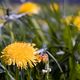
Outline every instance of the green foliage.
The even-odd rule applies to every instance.
[[[16,68],[18,67],[11,65],[12,66],[7,66],[3,63],[1,61],[0,66],[0,80],[35,80],[80,80],[80,45],[80,33],[75,27],[77,26],[72,25],[68,25],[61,22],[62,17],[63,19],[62,12],[60,10],[56,11],[52,11],[49,6],[49,4],[45,3],[44,4],[40,4],[42,10],[40,14],[31,16],[26,15],[22,17],[19,19],[13,21],[7,22],[7,24],[0,28],[0,53],[4,47],[7,45],[16,41],[28,42],[35,43],[38,48],[47,48],[47,51],[49,51],[51,55],[48,54],[49,58],[49,62],[48,67],[52,68],[51,69],[51,72],[43,73],[42,70],[45,70],[45,66],[48,64],[41,62],[43,63],[39,63],[35,66],[32,69],[28,67],[26,70],[20,70]],[[58,54],[56,53],[60,53],[61,50],[64,54]],[[77,53],[79,55],[76,57]],[[73,41],[74,39],[74,43]],[[61,71],[60,69],[61,67]],[[3,73],[3,77],[2,75]],[[0,54],[1,56],[1,53]]]

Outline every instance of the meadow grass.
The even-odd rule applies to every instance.
[[[14,14],[12,13],[9,15],[7,15],[8,17],[4,19],[0,19],[0,24],[3,24],[3,26],[0,26],[0,69],[0,80],[80,80],[80,57],[79,52],[80,54],[80,16],[79,12],[75,12],[80,8],[76,5],[76,6],[67,5],[66,3],[63,10],[63,5],[60,6],[57,2],[56,5],[57,7],[54,6],[54,0],[52,4],[52,1],[50,4],[48,3],[39,4],[30,2],[28,5],[33,5],[29,7],[28,8],[24,6],[23,5],[24,12],[20,13],[19,14],[18,9],[16,13],[15,12],[15,17],[13,16]],[[37,4],[41,11],[37,13],[37,14],[33,12],[39,11],[37,7],[35,10],[33,6]],[[5,16],[7,14],[4,14],[3,9],[0,9],[0,14],[1,16]],[[16,8],[17,6],[19,7],[21,5],[17,5],[16,3]],[[27,13],[23,16],[21,15],[24,13]],[[12,8],[12,12],[15,8],[15,5],[13,10]],[[64,13],[65,10],[65,16],[63,15]],[[61,6],[62,8],[62,9],[60,8]],[[70,18],[68,17],[69,15],[70,17]],[[16,17],[19,16],[21,17]]]

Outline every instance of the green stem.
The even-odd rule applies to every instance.
[[[48,62],[46,63],[45,64],[45,70],[48,70],[46,74],[46,80],[49,80],[49,74],[50,70],[48,69],[50,69],[49,65],[49,59],[48,57]]]
[[[27,80],[31,80],[31,72],[28,68],[26,71],[27,77],[26,76]]]
[[[16,77],[15,75],[16,80],[19,80],[19,71],[16,66]]]
[[[47,51],[48,55],[55,61],[57,65],[60,70],[61,74],[62,73],[64,72],[63,71],[60,65],[56,59],[51,53]],[[64,79],[65,80],[65,75],[64,74],[62,75]]]
[[[69,70],[70,68],[69,76],[69,80],[76,80],[76,75],[75,77],[76,73],[75,75],[76,71],[75,68],[76,64],[75,61],[74,56],[70,56],[69,59]]]
[[[0,63],[0,65],[6,72],[11,79],[11,80],[15,80],[13,77],[5,67]]]
[[[11,42],[13,42],[15,38],[14,37],[14,33],[12,31],[12,23],[10,23],[9,26],[10,30]]]

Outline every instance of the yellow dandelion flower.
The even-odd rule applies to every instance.
[[[59,5],[56,3],[51,3],[50,6],[51,10],[54,11],[58,11],[59,9]]]
[[[61,21],[67,24],[68,26],[70,24],[72,20],[72,16],[68,16],[63,19]]]
[[[80,16],[76,16],[74,19],[73,23],[78,29],[79,31],[80,29]]]
[[[13,43],[4,48],[2,52],[1,58],[4,63],[8,65],[12,65],[11,64],[15,65],[16,64],[18,68],[19,68],[23,69],[22,68],[26,69],[28,65],[31,67],[33,67],[33,63],[35,66],[37,62],[36,59],[36,57],[34,53],[36,52],[37,48],[34,48],[35,45],[30,43],[20,42],[16,42],[14,43]]]
[[[68,24],[70,24],[72,20],[72,16],[68,16],[65,18],[65,22]]]
[[[34,14],[38,14],[40,10],[40,8],[38,4],[31,2],[25,2],[27,3],[23,3],[23,4],[19,6],[18,13],[27,13],[29,15]]]

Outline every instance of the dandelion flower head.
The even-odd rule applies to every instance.
[[[78,29],[79,31],[80,29],[80,16],[76,16],[74,19],[73,23]]]
[[[28,65],[31,67],[33,67],[33,63],[35,66],[37,62],[36,61],[36,56],[33,54],[36,52],[37,48],[34,48],[35,44],[28,43],[22,42],[16,42],[14,43],[13,43],[4,48],[2,52],[1,58],[4,63],[8,65],[12,65],[10,64],[15,65],[16,64],[18,68],[19,68],[23,69],[22,68],[26,69]]]
[[[23,4],[19,6],[18,13],[26,13],[30,15],[33,14],[38,14],[40,10],[40,8],[38,4],[37,3],[29,2],[25,2],[27,3],[23,3]]]
[[[66,23],[68,26],[72,21],[73,17],[71,16],[66,16],[63,20],[62,18],[62,22]]]

